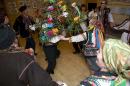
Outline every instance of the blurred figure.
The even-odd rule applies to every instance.
[[[13,27],[17,34],[18,35],[22,36],[21,37],[26,39],[26,44],[25,48],[28,49],[29,48],[33,48],[35,53],[35,42],[33,38],[32,39],[32,34],[33,32],[30,28],[30,26],[34,24],[35,22],[34,23],[33,18],[28,15],[28,8],[25,4],[25,6],[21,6],[19,9],[20,14],[16,19]],[[36,53],[35,54],[36,56]]]
[[[112,15],[110,11],[110,8],[107,8],[107,1],[106,0],[102,0],[101,2],[101,6],[97,7],[97,10],[98,20],[101,21],[105,29],[105,34],[112,32],[111,31],[111,29],[114,25],[114,20]]]
[[[39,33],[42,28],[42,24],[44,23],[45,18],[42,13],[42,10],[40,9],[36,9],[34,13],[34,18],[36,29],[37,32]],[[39,44],[39,45],[43,45],[42,44],[39,39]],[[39,38],[39,34],[38,33],[38,38]]]
[[[87,31],[87,22],[86,21],[87,21],[87,9],[86,9],[86,6],[83,4],[83,5],[81,5],[80,12],[79,12],[75,9],[73,10],[74,12],[73,12],[73,16],[76,16],[75,19],[76,19],[76,17],[77,17],[77,20],[74,20],[77,21],[79,17],[79,23],[77,23],[75,22],[74,27],[73,28],[72,34],[74,36],[78,35],[79,34],[84,32]],[[83,49],[83,43],[84,43],[84,41],[81,41],[81,42],[74,42],[72,43],[74,48],[74,51],[73,54],[77,54],[82,52],[82,49]],[[74,5],[75,8],[76,3],[73,3],[72,6]],[[77,15],[77,14],[79,14]],[[78,8],[78,7],[77,7]]]
[[[80,8],[81,12],[81,24],[79,25],[82,25],[84,23],[86,26],[85,30],[84,28],[83,31],[87,31],[88,22],[88,18],[87,14],[88,16],[88,11],[86,7],[86,5],[82,4]]]
[[[0,85],[3,86],[59,86],[56,82],[55,83],[46,71],[45,71],[34,61],[33,57],[34,56],[30,54],[30,55],[25,51],[20,49],[19,51],[17,44],[16,33],[7,25],[9,21],[9,20],[6,14],[1,14],[0,12],[0,63],[4,65],[0,65]]]
[[[34,18],[36,25],[37,28],[41,28],[44,18],[44,16],[42,14],[42,10],[40,9],[36,9],[34,13]]]

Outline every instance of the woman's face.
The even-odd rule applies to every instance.
[[[82,11],[86,11],[86,8],[84,7],[81,8]]]
[[[101,49],[97,51],[97,61],[96,62],[97,64],[100,68],[105,66],[103,59],[102,49]]]
[[[4,24],[8,24],[9,22],[9,20],[7,16],[5,16]]]

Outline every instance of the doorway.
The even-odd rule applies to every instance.
[[[91,10],[96,8],[97,7],[97,3],[88,3],[88,10],[91,11]]]

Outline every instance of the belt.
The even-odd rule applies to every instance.
[[[43,44],[46,46],[54,45],[54,43],[48,42]]]

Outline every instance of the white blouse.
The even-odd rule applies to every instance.
[[[55,36],[50,39],[49,42],[54,43],[56,43],[60,41],[61,39],[60,35],[56,36]]]
[[[83,34],[81,34],[74,36],[70,37],[72,43],[73,42],[79,42],[83,41],[87,39],[87,35],[85,31]]]

